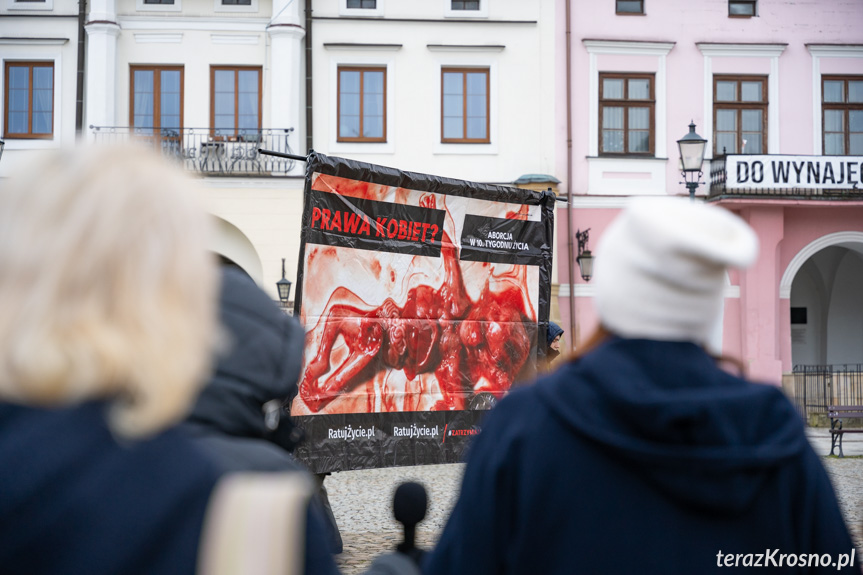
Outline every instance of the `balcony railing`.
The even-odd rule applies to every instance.
[[[710,161],[710,183],[709,198],[752,198],[801,199],[834,201],[839,200],[863,200],[863,156],[801,156],[779,155],[729,155],[717,157]]]
[[[96,141],[102,143],[136,142],[155,147],[165,156],[181,164],[185,169],[212,176],[274,176],[301,175],[305,167],[296,165],[296,160],[261,154],[258,149],[294,154],[289,142],[294,128],[282,129],[264,129],[260,131],[247,131],[236,136],[217,136],[210,128],[194,128],[146,130],[127,127],[90,126]]]
[[[826,414],[829,405],[858,405],[863,406],[863,365],[854,364],[852,365],[798,365],[793,368],[794,388],[794,400],[801,415],[807,418],[813,415]]]

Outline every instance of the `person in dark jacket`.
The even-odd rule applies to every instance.
[[[554,361],[560,354],[560,347],[564,330],[556,323],[549,321],[547,333],[546,364],[549,369]]]
[[[217,333],[217,271],[207,248],[211,221],[194,191],[194,182],[166,165],[151,151],[116,146],[109,149],[52,150],[38,163],[4,181],[0,195],[0,402],[0,573],[29,575],[195,574],[199,545],[210,497],[220,475],[210,460],[173,426],[184,416],[209,371]]]
[[[248,275],[234,266],[223,266],[221,272],[220,317],[228,339],[227,350],[220,356],[209,384],[202,390],[183,427],[224,472],[266,472],[291,471],[309,475],[310,482],[315,483],[307,469],[290,454],[300,439],[284,406],[295,396],[302,362],[304,331],[298,321],[282,312]],[[341,540],[332,512],[315,496],[308,518],[309,530],[306,539],[306,554],[328,564],[330,552],[341,553]],[[307,563],[309,573],[322,572],[314,563]]]
[[[726,267],[750,265],[757,253],[757,238],[744,222],[724,209],[675,198],[634,199],[603,235],[596,255],[596,304],[602,328],[580,354],[531,386],[515,389],[494,407],[469,453],[460,495],[437,546],[423,566],[425,575],[449,574],[692,573],[724,572],[729,567],[766,566],[783,573],[859,573],[859,560],[827,475],[807,440],[799,414],[777,386],[754,383],[722,370],[704,348],[720,315]]]

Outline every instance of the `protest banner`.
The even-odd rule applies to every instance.
[[[316,473],[354,469],[457,462],[478,428],[483,413],[513,386],[534,376],[537,358],[542,356],[550,306],[554,196],[550,193],[442,178],[312,153],[308,159],[295,311],[307,332],[298,396],[293,401],[290,413],[307,438],[296,453]]]

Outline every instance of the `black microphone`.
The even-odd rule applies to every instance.
[[[428,501],[427,493],[423,485],[415,482],[404,482],[396,489],[393,501],[393,510],[395,519],[404,525],[404,541],[397,546],[397,551],[407,555],[419,565],[425,551],[415,546],[416,525],[425,518],[427,509]]]

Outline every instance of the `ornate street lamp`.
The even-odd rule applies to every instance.
[[[578,247],[578,255],[576,259],[581,273],[581,277],[587,282],[589,282],[592,276],[593,270],[593,261],[594,259],[588,247],[589,236],[588,235],[590,230],[589,228],[583,232],[579,230],[577,231],[576,236]]]
[[[695,192],[700,183],[704,158],[705,149],[707,141],[695,132],[695,126],[694,121],[689,124],[689,132],[684,137],[677,141],[680,153],[681,169],[685,184],[688,189],[691,201],[694,201],[695,196]]]
[[[282,307],[286,308],[289,301],[292,282],[285,277],[285,258],[282,258],[282,278],[276,282],[280,302]]]

